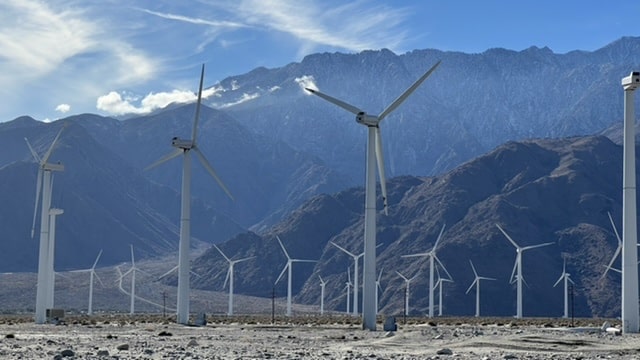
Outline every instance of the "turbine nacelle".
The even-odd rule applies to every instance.
[[[59,164],[44,163],[46,164],[42,164],[42,169],[46,171],[60,171],[60,172],[64,171],[64,166],[65,165],[57,163]]]
[[[177,137],[173,137],[171,143],[172,146],[178,148],[185,150],[189,150],[193,148],[194,144],[193,140],[189,140],[181,139]]]
[[[356,122],[363,125],[368,126],[377,127],[380,121],[379,117],[377,116],[369,115],[364,112],[359,112],[356,116]]]

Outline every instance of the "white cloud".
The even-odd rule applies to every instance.
[[[313,76],[311,75],[303,75],[302,77],[296,78],[294,80],[300,87],[302,89],[306,92],[305,93],[309,94],[310,93],[305,90],[305,88],[309,88],[315,90],[319,90],[316,84],[315,85],[315,80]]]
[[[183,104],[197,101],[197,94],[190,91],[178,90],[174,90],[169,92],[150,93],[139,101],[139,98],[126,95],[124,97],[118,92],[112,91],[105,95],[99,97],[96,103],[97,109],[113,115],[136,114],[145,114],[163,108],[172,103]],[[213,96],[220,96],[220,92],[226,91],[222,87],[218,86],[203,90],[202,96],[203,100]],[[139,105],[134,104],[139,102]]]
[[[55,111],[63,113],[66,113],[70,111],[71,107],[69,104],[59,104],[55,109]]]
[[[216,104],[215,106],[220,109],[225,108],[231,107],[257,98],[261,95],[258,93],[253,93],[251,94],[247,93],[243,93],[241,97],[238,100],[231,102],[223,104]]]

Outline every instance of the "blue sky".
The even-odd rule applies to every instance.
[[[353,53],[368,49],[388,48],[398,54],[415,49],[433,48],[443,50],[477,53],[496,47],[519,50],[534,46],[547,46],[558,54],[574,50],[595,50],[623,36],[640,36],[640,1],[550,0],[525,1],[507,0],[358,0],[354,1],[262,0],[3,0],[0,4],[0,107],[0,121],[7,121],[24,114],[45,121],[87,112],[109,115],[149,112],[172,101],[194,101],[200,63],[206,63],[205,86],[211,86],[228,76],[243,74],[259,66],[274,68],[298,61],[308,54],[327,51]]]

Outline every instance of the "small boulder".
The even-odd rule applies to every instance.
[[[129,349],[129,344],[122,344],[117,346],[117,350],[122,351],[130,350]]]
[[[438,355],[453,355],[453,353],[451,349],[448,348],[444,348],[439,350],[435,353]]]
[[[63,357],[74,357],[75,355],[74,351],[70,350],[71,349],[67,349],[65,350],[64,350],[59,354]]]

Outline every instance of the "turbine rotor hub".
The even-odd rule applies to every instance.
[[[363,125],[368,126],[378,126],[379,120],[377,116],[375,116],[369,115],[364,112],[361,112],[356,115],[356,122]]]

